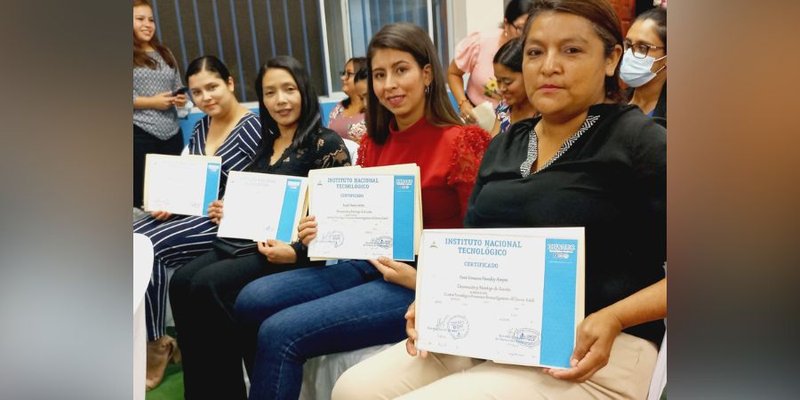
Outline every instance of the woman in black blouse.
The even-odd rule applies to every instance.
[[[300,243],[289,244],[274,240],[255,242],[216,238],[213,250],[199,257],[177,270],[170,283],[170,298],[183,359],[185,399],[247,399],[240,362],[247,350],[243,344],[254,342],[253,338],[243,333],[233,319],[232,310],[236,297],[243,286],[261,276],[288,270],[295,266],[300,258],[304,265],[312,265],[302,259],[305,250]],[[280,56],[269,60],[260,70],[255,85],[259,100],[260,117],[263,131],[263,146],[245,171],[298,176],[307,176],[309,170],[350,165],[350,156],[341,138],[334,132],[321,126],[320,109],[317,96],[309,81],[307,73],[298,61],[288,56]],[[209,217],[218,224],[223,215],[223,202],[219,199],[209,209]]]
[[[604,0],[538,0],[525,28],[522,71],[528,98],[541,116],[515,123],[507,132],[494,138],[484,156],[465,216],[465,228],[585,226],[586,253],[585,278],[585,318],[577,327],[575,347],[567,370],[496,364],[490,361],[430,353],[424,358],[409,358],[405,353],[416,355],[413,303],[406,316],[408,340],[348,370],[338,381],[332,398],[348,400],[386,396],[412,399],[461,398],[497,398],[508,399],[553,398],[575,399],[604,398],[645,399],[665,327],[662,319],[666,317],[666,130],[631,105],[623,105],[618,81],[619,63],[623,50],[620,25],[611,4]]]

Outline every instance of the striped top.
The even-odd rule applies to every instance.
[[[213,155],[222,157],[222,174],[220,184],[219,198],[222,198],[229,171],[239,171],[244,169],[253,159],[261,143],[261,122],[256,114],[248,112],[240,120]],[[207,114],[195,124],[188,146],[190,154],[205,155],[205,148],[207,135],[211,119]]]
[[[133,100],[140,96],[147,97],[174,90],[183,86],[179,72],[168,65],[157,51],[146,53],[157,62],[157,69],[145,67],[133,67]],[[133,109],[133,123],[137,126],[162,140],[169,139],[179,131],[176,108],[172,106],[165,110],[151,109]]]

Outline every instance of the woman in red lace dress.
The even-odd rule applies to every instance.
[[[257,351],[251,375],[250,399],[296,399],[300,392],[303,364],[308,358],[381,344],[397,342],[405,337],[404,313],[414,298],[416,271],[413,265],[385,258],[374,260],[351,260],[330,266],[305,268],[277,274],[254,281],[242,290],[236,302],[236,318],[258,330]],[[415,163],[420,167],[424,228],[460,228],[481,159],[490,139],[489,134],[476,126],[463,126],[448,99],[445,86],[446,79],[428,34],[416,25],[402,23],[384,26],[373,38],[368,49],[369,87],[367,131],[359,149],[358,163],[365,167]],[[299,237],[306,246],[316,236],[316,221],[308,216],[300,224]]]

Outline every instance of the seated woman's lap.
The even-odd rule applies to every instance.
[[[258,326],[263,321],[281,310],[330,295],[370,281],[380,277],[380,273],[370,264],[366,261],[360,260],[351,260],[328,266],[301,268],[264,277],[251,282],[242,289],[236,301],[235,312],[238,319],[245,324]]]
[[[462,398],[541,399],[552,398],[585,399],[607,398],[612,399],[641,399],[646,396],[657,354],[656,346],[648,341],[623,333],[615,341],[608,364],[593,375],[590,380],[577,384],[571,381],[558,380],[543,372],[540,368],[501,364],[462,357],[443,355],[429,355],[428,359],[414,358],[407,355],[403,342],[351,368],[337,382],[333,394],[333,400],[345,399],[374,398],[379,395],[391,398],[412,399]],[[370,379],[374,377],[395,376],[392,380]],[[372,382],[367,388],[364,382]]]
[[[287,308],[274,314],[263,322],[258,330],[259,353],[257,357],[286,356],[288,351],[302,361],[321,355],[353,350],[376,345],[397,342],[405,337],[405,314],[409,305],[414,300],[414,291],[385,281],[378,279],[323,297]]]
[[[190,216],[173,216],[164,221],[158,221],[151,217],[146,217],[134,224],[134,233],[140,233],[148,237],[152,243],[155,257],[164,260],[177,257],[185,261],[193,259],[211,249],[211,245],[216,237],[217,226],[206,217]],[[182,265],[182,263],[174,266]]]

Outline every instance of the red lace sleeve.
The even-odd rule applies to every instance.
[[[456,138],[454,142],[454,150],[450,162],[450,170],[447,179],[447,184],[454,187],[458,191],[461,208],[461,219],[463,220],[469,198],[476,180],[481,161],[491,139],[491,136],[485,130],[473,125],[469,125],[463,127],[460,133]]]
[[[357,152],[357,160],[356,164],[363,167],[368,167],[372,165],[369,161],[369,157],[370,149],[372,145],[372,141],[369,137],[365,135],[362,139],[359,145]]]
[[[458,183],[465,183],[474,184],[483,155],[491,139],[490,135],[485,130],[473,125],[463,126],[461,133],[456,138],[454,144],[455,148],[450,161],[450,170],[447,180],[449,185],[454,185]]]

